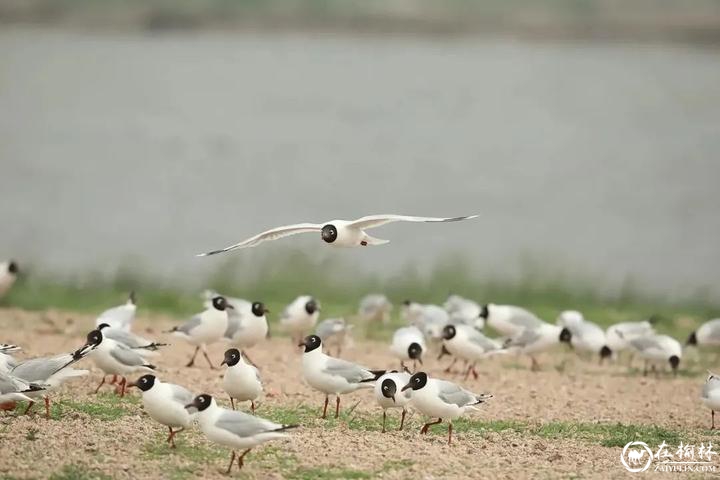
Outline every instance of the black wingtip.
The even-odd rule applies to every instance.
[[[20,393],[24,393],[42,391],[46,389],[46,387],[36,384],[29,384],[29,388]]]
[[[145,364],[142,366],[149,368],[153,370],[155,370],[158,368],[154,365],[150,364]]]
[[[274,431],[280,432],[296,428],[297,428],[301,425],[295,424],[293,425],[283,425],[279,428]]]
[[[221,249],[220,250],[216,250],[208,252],[197,254],[196,257],[205,257],[214,255],[222,253],[226,251],[227,250]]]
[[[363,383],[375,381],[380,377],[386,373],[386,370],[370,370],[374,377],[370,379],[363,380],[359,383]]]

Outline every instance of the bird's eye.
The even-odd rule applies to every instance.
[[[382,390],[386,390],[386,392],[389,388],[386,386],[382,388],[384,389]]]

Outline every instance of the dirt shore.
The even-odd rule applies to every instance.
[[[301,424],[289,440],[272,443],[252,451],[241,474],[232,474],[244,478],[501,478],[568,477],[599,478],[631,476],[620,463],[621,446],[613,445],[599,429],[607,426],[607,435],[621,436],[631,426],[663,429],[686,442],[720,439],[709,430],[710,414],[698,401],[704,374],[698,368],[679,376],[644,377],[622,364],[599,366],[596,361],[581,360],[563,349],[540,356],[541,372],[530,372],[527,359],[512,357],[495,358],[479,366],[480,379],[463,381],[462,376],[441,373],[447,362],[428,358],[424,369],[431,375],[453,378],[472,391],[494,393],[494,398],[465,422],[458,422],[454,442],[448,447],[445,425],[432,427],[433,435],[421,436],[418,432],[423,420],[418,413],[412,415],[405,431],[380,432],[381,413],[367,390],[343,397],[343,414],[338,421],[318,419],[323,396],[303,384],[300,366],[301,353],[285,337],[275,337],[248,352],[259,366],[266,389],[257,414],[278,420],[298,418]],[[229,450],[209,444],[197,429],[178,435],[178,451],[170,451],[164,443],[165,429],[145,416],[136,391],[126,399],[116,399],[110,388],[99,397],[91,393],[102,376],[88,359],[78,367],[91,369],[90,375],[68,384],[53,396],[53,418],[46,420],[40,403],[34,415],[21,415],[22,411],[0,413],[0,478],[215,478],[227,465]],[[93,317],[53,311],[41,313],[6,309],[0,311],[1,341],[22,345],[20,358],[75,349],[82,344]],[[194,368],[184,368],[193,348],[159,332],[180,321],[167,316],[138,317],[137,332],[171,342],[154,361],[159,367],[157,376],[215,396],[224,404],[228,403],[220,387],[221,370],[211,371],[200,356]],[[398,368],[384,343],[356,340],[354,347],[342,356],[374,368]],[[217,344],[210,349],[212,359],[219,364],[225,346]],[[397,412],[391,412],[393,429],[397,426]]]

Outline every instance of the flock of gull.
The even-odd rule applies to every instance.
[[[339,416],[341,396],[364,388],[373,389],[375,401],[382,410],[384,433],[388,409],[399,409],[401,430],[409,407],[428,418],[419,433],[425,434],[431,426],[447,421],[449,445],[452,441],[453,420],[493,398],[490,393],[475,393],[454,382],[429,376],[422,368],[425,361],[450,356],[452,361],[444,372],[449,373],[457,362],[462,362],[464,378],[477,377],[476,364],[495,355],[519,354],[529,358],[532,371],[539,368],[536,355],[565,343],[581,356],[596,357],[599,362],[616,360],[623,352],[643,360],[645,374],[668,368],[676,373],[682,359],[683,347],[675,338],[657,333],[651,320],[619,323],[605,329],[586,319],[577,311],[563,311],[552,325],[522,307],[480,303],[452,294],[443,305],[402,302],[400,315],[407,324],[393,332],[388,348],[398,365],[366,367],[341,358],[343,347],[352,342],[352,325],[341,318],[320,319],[321,305],[313,296],[303,295],[290,302],[280,316],[279,325],[302,351],[302,375],[306,384],[323,395],[322,419],[326,417],[331,397],[335,398],[334,417]],[[268,310],[262,302],[230,297],[210,290],[203,294],[203,311],[165,333],[188,342],[195,349],[186,366],[192,368],[200,351],[210,368],[216,368],[206,347],[215,344],[228,345],[220,365],[226,368],[220,385],[230,402],[230,409],[220,405],[219,399],[205,393],[197,395],[183,386],[160,380],[154,362],[168,344],[158,339],[149,339],[132,332],[137,306],[132,293],[126,303],[102,312],[78,349],[52,356],[19,360],[12,356],[21,347],[0,343],[0,409],[13,409],[18,401],[27,401],[26,414],[38,399],[44,399],[46,417],[50,415],[51,394],[67,381],[88,374],[89,370],[73,368],[87,357],[104,374],[96,392],[108,381],[122,397],[130,387],[139,389],[147,416],[168,429],[168,445],[175,447],[175,435],[196,422],[209,441],[232,449],[228,474],[236,462],[240,469],[248,452],[258,444],[284,437],[297,425],[283,425],[255,416],[255,402],[264,394],[260,370],[248,354],[268,337]],[[208,254],[249,247],[295,233],[320,232],[323,241],[351,246],[377,245],[388,242],[368,236],[363,230],[394,221],[440,222],[461,220],[473,217],[437,218],[376,215],[350,222],[334,221],[323,224],[301,224],[269,230],[238,244]],[[393,306],[383,294],[372,294],[360,300],[357,318],[364,323],[389,323]],[[685,345],[720,345],[720,318],[707,322],[689,336]],[[710,374],[702,390],[701,400],[710,410],[714,429],[714,411],[720,409],[720,377]],[[17,262],[0,263],[0,296],[7,292],[19,273]],[[240,402],[249,402],[248,413],[238,410]],[[489,326],[499,337],[485,335]]]

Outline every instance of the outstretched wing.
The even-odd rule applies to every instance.
[[[363,230],[378,227],[389,223],[401,221],[410,222],[452,222],[475,218],[478,216],[476,215],[444,218],[440,217],[427,217],[411,216],[388,214],[381,214],[379,215],[375,215],[365,216],[353,221],[348,224],[348,227],[357,228]]]
[[[241,248],[247,248],[254,247],[263,242],[274,240],[301,233],[320,232],[323,225],[310,223],[297,224],[279,227],[265,231],[241,242],[222,249],[199,254],[196,256],[209,256]]]

